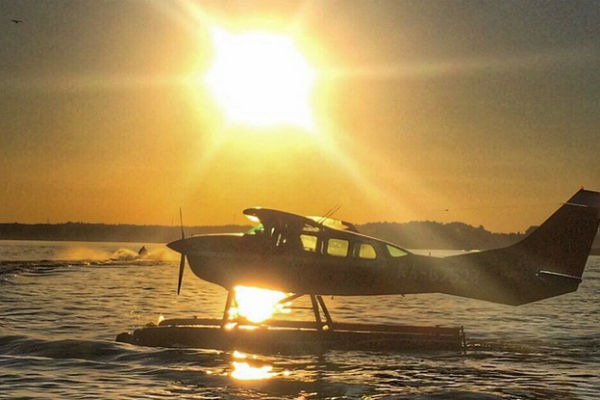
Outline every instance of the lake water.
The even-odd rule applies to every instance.
[[[590,257],[578,292],[519,307],[505,306],[442,295],[355,297],[338,297],[326,300],[334,319],[342,321],[380,322],[422,325],[464,326],[469,344],[467,355],[452,353],[384,353],[331,351],[321,355],[284,356],[266,355],[247,355],[243,368],[264,372],[267,378],[246,380],[237,378],[241,362],[238,354],[212,350],[148,348],[114,342],[116,335],[158,320],[159,316],[220,318],[225,299],[225,290],[194,278],[188,268],[185,274],[181,296],[176,296],[178,256],[161,245],[147,245],[148,255],[140,259],[136,253],[143,244],[114,243],[0,241],[0,399],[215,399],[278,398],[301,399],[324,398],[464,399],[600,399],[600,256]],[[312,319],[308,310],[298,310],[293,319]]]

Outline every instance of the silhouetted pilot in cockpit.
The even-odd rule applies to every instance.
[[[285,236],[285,246],[286,250],[293,251],[301,251],[303,248],[302,242],[300,238],[301,229],[296,228],[287,226],[287,232]]]

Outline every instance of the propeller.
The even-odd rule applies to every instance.
[[[181,252],[181,257],[180,261],[179,274],[177,291],[177,295],[179,295],[182,283],[183,274],[185,266],[185,257],[186,257],[184,252]],[[186,238],[185,237],[183,225],[182,212],[181,207],[180,209],[180,223],[182,240]]]

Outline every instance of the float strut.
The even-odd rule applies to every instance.
[[[310,295],[310,297],[312,305],[313,310],[317,324],[317,328],[318,330],[322,330],[323,326],[321,319],[319,308],[316,297],[315,295]]]
[[[232,290],[228,290],[228,292],[223,315],[221,327],[224,328],[228,321],[229,317],[229,311],[231,307],[234,295]]]
[[[322,309],[326,319],[327,324],[330,330],[333,330],[333,322],[330,314],[328,310],[322,297],[323,296],[317,295],[316,297]]]
[[[284,304],[288,302],[290,302],[302,296],[304,296],[304,294],[293,294],[283,299],[278,301],[278,304]]]

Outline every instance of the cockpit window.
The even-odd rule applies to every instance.
[[[358,247],[358,257],[364,259],[376,259],[376,252],[373,246],[369,244],[363,243],[357,243]]]
[[[262,234],[264,231],[264,225],[262,224],[260,224],[252,228],[245,233],[247,235],[251,235]]]
[[[349,243],[347,240],[330,238],[328,241],[327,250],[327,254],[330,255],[340,257],[346,257],[348,253]]]
[[[386,245],[386,247],[391,257],[395,257],[393,258],[405,256],[409,253],[401,249],[394,246],[388,245]]]
[[[317,244],[317,237],[313,235],[305,234],[301,234],[300,239],[302,243],[302,247],[304,251],[311,252],[316,252]]]

